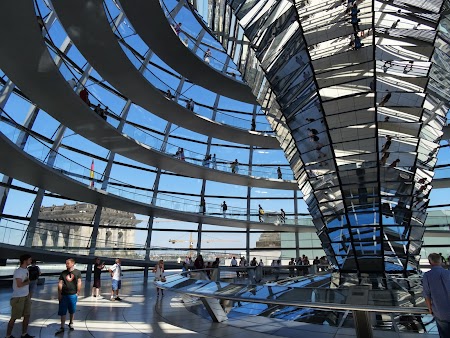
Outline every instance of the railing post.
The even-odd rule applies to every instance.
[[[201,297],[200,299],[205,307],[208,313],[214,322],[218,322],[219,323],[224,321],[228,319],[226,314],[221,305],[219,300],[215,298],[209,298]]]
[[[357,338],[373,338],[373,332],[370,318],[369,313],[368,311],[353,311],[353,316],[355,325],[356,335]]]
[[[373,334],[372,325],[370,318],[369,312],[361,310],[353,310],[353,316],[355,325],[356,337],[359,338],[373,338]],[[370,286],[360,285],[350,288],[349,295],[347,299],[347,303],[353,305],[368,305],[368,302]]]

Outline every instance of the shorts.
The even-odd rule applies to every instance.
[[[29,286],[29,290],[30,294],[34,293],[34,290],[35,292],[37,286],[38,280],[34,280],[32,281],[30,280]]]
[[[113,291],[120,290],[121,288],[121,280],[118,280],[112,279],[112,289]]]
[[[101,280],[99,279],[94,279],[93,286],[93,288],[100,288],[101,286]]]
[[[11,298],[10,302],[11,306],[11,319],[15,320],[26,316],[30,316],[31,312],[31,300],[29,296],[26,296],[22,297],[17,297]]]
[[[75,313],[76,309],[77,298],[78,298],[76,294],[72,294],[74,295],[62,295],[62,299],[59,303],[58,315],[60,316],[64,316],[67,314],[67,310],[71,314]]]

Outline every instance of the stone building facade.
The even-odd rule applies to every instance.
[[[59,250],[70,249],[71,252],[75,252],[84,253],[90,247],[92,227],[63,223],[68,222],[93,225],[95,216],[96,206],[85,203],[75,203],[77,204],[43,207],[40,208],[39,219],[36,230],[33,235],[32,246],[36,247]],[[114,250],[119,250],[127,256],[127,248],[135,246],[135,227],[140,222],[133,213],[117,210],[107,208],[103,208],[101,213],[100,224],[96,245],[96,255],[107,256],[115,256]],[[134,255],[134,251],[130,250],[128,255]],[[53,222],[46,222],[42,220],[55,221]]]
[[[281,238],[280,233],[275,232],[273,233],[262,233],[256,243],[256,248],[281,248]]]

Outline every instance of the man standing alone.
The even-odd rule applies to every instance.
[[[59,334],[64,332],[65,328],[65,324],[67,311],[69,311],[70,322],[69,323],[69,328],[71,331],[74,330],[73,322],[78,296],[80,294],[82,283],[81,276],[81,272],[74,268],[75,264],[75,260],[71,258],[66,260],[66,270],[62,271],[59,277],[58,290],[58,294],[59,306],[58,315],[61,316],[61,328],[54,334]]]
[[[121,264],[120,266],[121,260],[118,258],[116,258],[115,263],[109,270],[110,274],[111,272],[112,282],[111,301],[115,300],[120,301],[121,299],[119,296],[119,291],[121,288],[121,274],[122,276],[121,269]]]
[[[226,217],[227,207],[227,205],[225,201],[224,201],[221,206],[222,207],[223,215],[224,219]]]
[[[15,320],[19,319],[23,317],[22,330],[22,337],[26,338],[35,337],[28,334],[27,332],[31,310],[31,300],[29,294],[29,274],[27,268],[31,263],[31,257],[29,254],[20,255],[20,267],[15,270],[13,278],[13,293],[10,301],[11,307],[11,317],[8,323],[6,337],[15,338],[11,335],[14,326]]]
[[[423,277],[423,293],[429,311],[435,318],[440,338],[446,338],[450,337],[450,271],[444,269],[441,265],[442,263],[440,255],[436,253],[432,253],[427,257],[432,269],[425,273]]]

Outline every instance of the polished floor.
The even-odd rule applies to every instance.
[[[228,321],[221,323],[214,323],[210,320],[193,312],[188,310],[178,294],[166,291],[164,296],[157,297],[155,288],[152,282],[145,284],[141,278],[125,278],[121,295],[122,301],[110,302],[109,297],[110,284],[108,280],[103,282],[102,298],[95,298],[90,296],[90,286],[84,288],[85,297],[80,297],[75,318],[75,330],[70,332],[66,329],[65,333],[57,337],[96,337],[100,338],[113,337],[150,337],[155,338],[178,337],[217,337],[236,338],[240,337],[251,338],[286,337],[331,338],[346,338],[355,337],[355,330],[344,328],[338,329],[326,326],[295,322],[291,322],[257,316],[244,315],[231,317]],[[28,333],[37,337],[54,337],[55,332],[59,327],[58,307],[56,281],[49,280],[44,286],[39,286],[33,298],[31,322]],[[11,289],[0,289],[0,336],[5,335],[6,327],[10,314],[9,300],[11,293]],[[393,332],[375,332],[375,338],[408,337],[428,337],[437,338],[437,335],[415,334],[400,334]],[[12,334],[16,337],[20,337],[21,322],[17,321]]]

